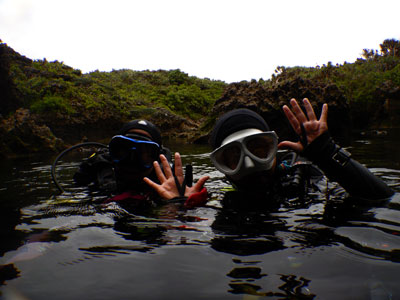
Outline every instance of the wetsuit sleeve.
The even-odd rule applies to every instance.
[[[89,162],[85,161],[80,164],[79,169],[74,175],[73,178],[76,185],[82,186],[87,185],[95,181],[96,177],[95,169],[93,165]]]
[[[111,170],[112,166],[109,158],[107,154],[99,153],[95,153],[80,164],[79,169],[74,175],[73,178],[76,185],[83,186],[93,183],[104,185],[106,180],[102,180],[111,172],[105,173],[104,170]]]
[[[364,166],[352,158],[350,154],[335,143],[328,132],[325,132],[305,148],[303,155],[317,165],[325,174],[329,179],[337,182],[352,196],[371,200],[375,200],[388,198],[394,194],[394,191],[384,182],[379,178],[374,175]]]

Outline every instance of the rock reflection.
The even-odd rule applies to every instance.
[[[243,267],[239,268],[235,268],[226,275],[235,279],[259,279],[267,275],[261,273],[261,268],[255,267]]]
[[[298,277],[295,275],[279,275],[279,279],[284,283],[277,287],[279,291],[263,291],[263,288],[261,284],[250,283],[268,275],[266,274],[262,274],[262,269],[255,267],[246,267],[244,268],[236,268],[227,274],[228,277],[235,278],[229,284],[231,289],[227,291],[234,294],[245,294],[263,297],[279,297],[279,299],[313,299],[317,296],[311,293],[308,287],[310,280],[303,277]]]
[[[0,266],[0,285],[3,285],[6,281],[14,279],[19,277],[20,275],[20,271],[13,265],[15,264],[6,264],[8,265],[4,265]],[[1,297],[1,292],[0,295]]]

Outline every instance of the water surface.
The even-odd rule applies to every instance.
[[[399,299],[400,250],[400,161],[398,131],[391,131],[384,135],[357,135],[349,149],[355,157],[395,189],[397,193],[390,201],[378,204],[366,203],[362,205],[331,199],[318,198],[303,205],[289,204],[275,211],[246,213],[228,212],[221,209],[220,200],[224,197],[221,189],[227,185],[222,174],[215,170],[210,164],[207,147],[171,143],[170,149],[181,151],[185,163],[193,162],[195,179],[206,174],[212,178],[205,184],[211,194],[209,205],[185,211],[178,204],[170,204],[145,213],[129,212],[114,204],[103,205],[101,196],[89,195],[82,189],[69,194],[60,195],[51,180],[51,163],[55,157],[34,157],[3,161],[0,176],[0,216],[1,220],[0,273],[0,290],[3,299]],[[73,171],[76,165],[73,160],[63,163],[62,169]]]

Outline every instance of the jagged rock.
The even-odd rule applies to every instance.
[[[400,122],[398,117],[400,114],[400,87],[396,85],[391,81],[388,80],[382,83],[376,90],[374,94],[374,99],[380,99],[381,104],[375,112],[374,117],[374,122],[378,125],[375,127],[400,127]]]
[[[215,104],[212,113],[214,117],[218,117],[228,111],[237,108],[247,108],[255,111],[261,115],[267,122],[271,129],[275,130],[279,136],[281,140],[286,139],[295,140],[296,136],[290,126],[282,110],[282,106],[289,103],[290,98],[295,98],[300,101],[304,98],[308,98],[314,107],[317,115],[319,116],[323,103],[328,103],[329,107],[328,124],[331,134],[338,140],[345,143],[349,141],[351,126],[351,120],[347,103],[343,93],[333,84],[325,84],[300,78],[296,78],[292,80],[283,82],[275,82],[271,87],[255,81],[249,82],[244,81],[230,84],[226,89],[223,95]]]
[[[155,124],[159,127],[161,131],[163,136],[168,137],[189,138],[197,131],[198,125],[194,122],[190,120],[177,115],[173,114],[166,109],[162,108],[158,108],[154,114],[149,117],[149,121],[153,122]]]
[[[65,146],[62,140],[58,138],[56,138],[48,127],[44,125],[37,125],[29,110],[20,108],[10,118],[1,120],[0,127],[0,143],[1,147],[0,154],[2,156],[10,156],[22,154],[44,152],[58,152],[65,148]]]
[[[32,63],[32,61],[16,52],[11,48],[4,43],[0,43],[0,105],[0,114],[5,115],[16,110],[17,108],[21,107],[23,102],[23,98],[21,94],[15,86],[12,80],[9,75],[11,62],[15,64],[22,65],[28,65]]]
[[[360,129],[399,126],[400,100],[400,89],[394,80],[389,79],[378,87],[374,94],[374,103],[367,105],[351,102],[336,85],[297,77],[297,73],[283,73],[266,82],[261,81],[241,82],[228,85],[223,95],[215,104],[211,114],[197,121],[174,114],[166,109],[155,107],[159,104],[138,100],[135,104],[125,103],[123,98],[119,99],[123,108],[109,104],[105,109],[92,105],[87,106],[84,102],[65,95],[67,86],[62,82],[73,81],[86,89],[91,82],[82,77],[81,71],[61,64],[62,71],[53,73],[35,67],[35,62],[21,55],[0,41],[0,138],[1,154],[28,153],[46,151],[58,151],[63,142],[56,137],[62,138],[65,144],[79,143],[86,136],[89,141],[99,141],[106,142],[127,121],[142,118],[151,121],[160,127],[164,138],[176,137],[191,142],[206,143],[211,129],[217,117],[234,108],[245,107],[254,110],[266,119],[272,129],[277,132],[281,140],[288,139],[293,140],[297,138],[282,111],[282,106],[288,103],[291,98],[301,99],[307,97],[313,105],[318,116],[323,103],[329,103],[328,123],[330,131],[334,138],[344,146],[349,140],[351,130],[354,125]],[[64,98],[71,109],[60,109],[31,113],[26,109],[48,93]],[[47,78],[46,90],[40,96],[24,93],[23,80],[35,77]],[[177,71],[175,75],[183,75]],[[48,64],[45,59],[42,64]],[[178,79],[173,78],[172,82]]]

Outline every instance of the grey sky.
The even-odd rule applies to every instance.
[[[281,0],[277,1],[263,0],[116,0],[0,0],[0,38],[16,51],[30,58],[62,61],[69,66],[88,72],[98,69],[104,71],[123,68],[137,70],[179,69],[197,77],[223,80],[227,82],[264,78],[269,79],[277,66],[313,66],[325,64],[329,61],[333,63],[354,62],[365,48],[377,49],[386,37],[400,39],[400,21],[399,15],[400,1],[396,0],[367,1],[351,0],[324,1],[320,0]]]

